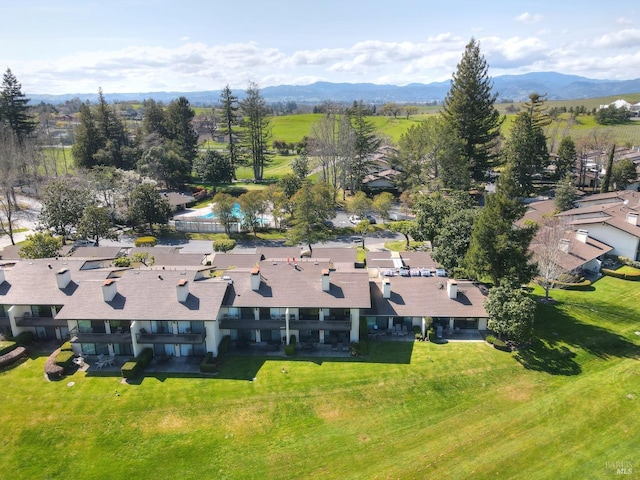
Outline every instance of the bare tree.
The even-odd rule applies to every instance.
[[[0,130],[0,231],[8,235],[11,241],[12,245],[15,245],[13,234],[14,213],[19,209],[15,198],[14,185],[19,175],[20,166],[22,162],[21,147],[16,136],[10,129],[2,127]]]
[[[566,223],[557,216],[550,216],[543,218],[542,223],[536,235],[531,242],[531,249],[534,253],[533,258],[537,262],[539,279],[537,280],[545,290],[545,298],[549,299],[549,291],[561,273],[565,270],[561,265],[561,257],[569,252],[570,245],[570,241],[565,239],[565,235],[567,228]]]

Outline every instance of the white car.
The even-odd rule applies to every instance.
[[[351,215],[349,218],[350,223],[357,225],[363,219],[358,215]]]

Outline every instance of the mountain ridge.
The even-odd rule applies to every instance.
[[[268,103],[282,102],[319,103],[329,100],[342,103],[360,100],[369,103],[383,104],[388,102],[405,103],[430,103],[443,101],[450,87],[450,80],[428,84],[412,83],[401,86],[388,84],[333,82],[321,81],[306,85],[282,85],[261,88],[261,94]],[[527,100],[530,93],[534,92],[547,95],[547,100],[570,100],[636,93],[640,93],[640,78],[628,80],[600,80],[574,75],[567,75],[556,72],[532,72],[527,74],[498,76],[492,78],[494,92],[498,93],[498,101],[510,100],[516,102]],[[219,103],[220,90],[194,92],[148,92],[104,94],[106,101],[139,101],[152,98],[157,101],[167,102],[184,95],[194,106]],[[62,103],[73,98],[94,102],[99,95],[95,94],[77,93],[56,95],[42,94],[26,94],[33,104],[42,102],[56,104]],[[233,91],[240,99],[244,96],[244,90]]]

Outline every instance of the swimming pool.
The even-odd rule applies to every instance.
[[[234,216],[240,218],[244,218],[244,216],[241,210],[239,203],[235,203],[232,211]],[[214,212],[213,211],[199,217],[200,218],[214,219],[217,218]]]

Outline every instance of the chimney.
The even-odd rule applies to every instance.
[[[0,286],[5,280],[5,276],[4,271],[1,267],[0,269]]]
[[[56,278],[57,284],[59,289],[64,289],[68,286],[71,281],[71,275],[69,270],[65,268],[63,268],[56,273]]]
[[[456,299],[457,297],[457,282],[453,280],[448,280],[447,283],[447,289],[448,295],[450,299]]]
[[[258,291],[260,287],[261,281],[260,269],[258,265],[251,270],[251,289],[254,291]]]
[[[382,282],[382,288],[383,298],[388,299],[391,297],[391,289],[390,280],[386,278],[384,278]]]
[[[330,270],[328,269],[323,269],[321,273],[322,275],[322,289],[325,293],[330,291]]]
[[[177,298],[180,303],[184,303],[187,299],[189,294],[189,289],[188,280],[184,279],[180,279],[178,282],[177,287],[176,285]]]
[[[561,239],[559,242],[559,248],[562,252],[567,253],[571,252],[570,251],[570,240],[566,239]]]
[[[102,288],[104,300],[106,302],[112,301],[117,293],[117,287],[115,279],[108,279],[103,282]]]
[[[587,230],[580,229],[576,231],[576,240],[586,244],[589,238]]]
[[[638,224],[638,213],[633,213],[629,212],[626,216],[626,222],[635,226],[639,225]]]

